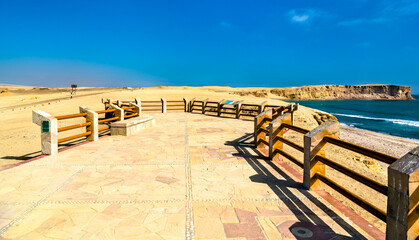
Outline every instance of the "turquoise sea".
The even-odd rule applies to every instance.
[[[416,100],[397,101],[389,100],[318,100],[296,101],[292,101],[304,106],[321,110],[332,114],[337,117],[340,123],[347,126],[357,128],[408,138],[419,140],[419,95],[412,95]]]

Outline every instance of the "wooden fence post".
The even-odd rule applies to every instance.
[[[189,112],[190,106],[189,108],[190,105],[190,101],[189,103],[187,98],[183,98],[184,104],[184,110],[185,112]]]
[[[388,167],[388,190],[387,213],[387,220],[386,239],[416,239],[419,235],[419,220],[418,222],[419,213],[419,146],[414,149],[399,159]]]
[[[265,109],[265,107],[267,103],[267,101],[265,101],[261,103],[258,107],[258,114],[262,113]]]
[[[266,125],[269,123],[272,118],[272,109],[269,109],[265,111],[256,116],[254,120],[254,140],[255,146],[256,148],[260,148],[265,144],[260,140],[266,141],[266,137],[268,134],[266,129]]]
[[[40,110],[36,110],[32,112],[32,122],[40,126],[41,126],[41,150],[43,154],[54,155],[58,153],[58,123],[56,118],[45,112]]]
[[[244,101],[239,101],[235,104],[236,110],[236,118],[240,118],[241,113],[241,109],[242,103]]]
[[[111,103],[110,104],[110,108],[115,109],[115,114],[118,118],[118,121],[123,121],[124,119],[124,109],[120,108],[120,107],[115,105]]]
[[[193,98],[190,102],[190,109],[189,107],[190,112],[194,112],[193,111],[195,100],[197,98]]]
[[[135,103],[139,108],[140,106],[140,113],[141,111],[141,105],[142,107],[141,100],[139,98],[135,98]]]
[[[162,106],[162,113],[167,113],[167,101],[163,98],[161,98]]]
[[[138,117],[141,117],[141,111],[142,113],[141,105],[139,105],[135,103],[130,102],[129,105],[130,107],[134,107],[133,111],[135,112],[133,113],[137,113]],[[136,101],[137,103],[137,100]]]
[[[91,133],[91,134],[87,136],[87,140],[90,141],[96,141],[99,139],[99,135],[98,128],[99,130],[98,117],[98,113],[95,112],[86,107],[80,106],[79,109],[80,113],[86,113],[87,115],[85,116],[86,120],[86,122],[91,122],[91,125],[86,127],[86,131],[90,131]]]
[[[321,173],[319,174],[325,175],[325,166],[323,163],[313,160],[316,155],[325,156],[325,152],[323,148],[326,144],[322,137],[328,136],[333,137],[340,137],[340,125],[338,121],[329,120],[304,135],[304,168],[303,185],[306,189],[311,190],[319,190],[320,188],[319,183],[320,181],[313,178],[316,173]]]
[[[276,150],[283,150],[283,144],[280,140],[275,140],[276,136],[283,137],[284,130],[285,128],[284,127],[280,128],[280,126],[284,123],[292,125],[291,124],[291,115],[290,113],[286,113],[269,123],[269,158],[272,159],[274,158],[276,154],[274,154]]]
[[[298,110],[299,106],[298,102],[297,104],[293,104],[291,110],[291,120],[292,118],[291,122],[292,120],[292,125],[294,125],[294,112]]]
[[[118,107],[122,107],[121,102],[120,100],[117,100],[116,104]]]
[[[206,110],[206,106],[209,99],[208,98],[202,101],[202,114],[205,114]]]
[[[224,99],[220,101],[219,100],[217,107],[218,105],[217,112],[217,116],[221,116],[221,112],[222,106],[225,101]]]

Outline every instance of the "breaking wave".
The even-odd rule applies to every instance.
[[[384,121],[391,122],[395,124],[412,126],[413,127],[419,127],[419,121],[410,120],[398,119],[379,118],[363,116],[361,115],[356,115],[344,114],[334,113],[333,115],[349,117],[353,118],[366,119],[376,121]]]

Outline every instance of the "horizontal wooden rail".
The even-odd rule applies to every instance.
[[[317,173],[313,176],[318,179],[332,188],[352,201],[367,211],[381,220],[385,222],[386,222],[386,213],[373,205],[354,193],[341,186],[329,178],[323,175]]]
[[[350,169],[327,158],[320,156],[315,156],[315,158],[314,159],[323,163],[328,166],[329,166],[353,179],[358,181],[367,186],[387,196],[388,191],[388,187],[387,186],[367,177],[364,176]]]
[[[104,131],[111,128],[109,127],[111,126],[105,126],[103,127],[98,129],[98,132],[100,132]]]
[[[98,121],[99,125],[101,123],[112,121],[117,120],[120,118],[118,117],[113,117],[111,118],[103,119]]]
[[[280,126],[282,126],[289,129],[293,130],[300,133],[305,134],[309,132],[310,131],[303,128],[297,127],[297,126],[284,123]]]
[[[68,141],[82,137],[90,135],[92,132],[89,131],[87,132],[75,135],[60,139],[58,139],[58,143],[60,143]]]
[[[388,155],[369,149],[363,147],[349,142],[344,141],[340,139],[329,137],[327,136],[322,139],[327,142],[334,145],[353,151],[364,155],[375,159],[388,164],[391,164],[398,160],[396,158]]]
[[[242,108],[244,106],[256,107],[259,107],[261,105],[255,104],[244,104],[246,103],[242,104]]]
[[[304,168],[304,163],[301,162],[292,156],[281,150],[277,149],[274,151],[280,154],[285,157],[291,161],[299,167],[302,168]]]
[[[239,111],[245,111],[258,112],[258,110],[256,109],[243,109],[243,108]]]
[[[138,116],[138,113],[132,113],[134,114],[125,115],[124,118],[129,118],[133,117]]]
[[[142,111],[160,111],[163,109],[159,108],[143,108]]]
[[[163,105],[161,104],[154,104],[150,105],[142,105],[142,107],[160,107]]]
[[[304,147],[300,146],[293,142],[279,136],[277,136],[274,138],[274,142],[278,140],[279,141],[280,141],[301,152],[304,152]]]
[[[126,110],[130,109],[134,109],[135,107],[136,106],[133,106],[129,107],[122,107],[122,109]]]
[[[87,115],[87,113],[79,113],[77,114],[72,114],[66,115],[56,116],[54,117],[58,120],[67,119],[79,117],[83,117]]]
[[[220,112],[220,113],[227,114],[234,114],[234,115],[237,113],[233,112],[221,111]]]
[[[262,128],[258,129],[258,132],[264,132],[268,134],[269,134],[269,130]]]
[[[181,100],[167,100],[167,102],[179,102],[183,103],[185,101]]]
[[[182,106],[183,108],[184,104],[168,104],[167,107],[172,107],[176,106],[177,107]]]
[[[106,109],[108,110],[104,110],[96,111],[96,113],[100,114],[105,113],[114,112],[117,110],[115,109]]]
[[[64,127],[58,128],[57,131],[60,132],[69,130],[83,127],[89,126],[93,123],[89,122],[87,122],[85,123],[77,124]]]
[[[141,101],[141,103],[161,103],[161,100],[157,100],[159,101]]]

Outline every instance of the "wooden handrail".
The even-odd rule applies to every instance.
[[[126,110],[130,109],[134,109],[135,107],[136,106],[133,106],[129,107],[122,107],[122,109]]]
[[[391,164],[398,160],[397,159],[397,158],[378,152],[349,142],[339,139],[326,136],[326,137],[323,138],[323,140],[331,144],[350,150],[364,155],[375,159],[388,164]]]
[[[280,141],[301,152],[304,152],[304,147],[298,145],[293,142],[290,141],[286,139],[279,136],[276,136],[273,141],[279,140]]]
[[[133,113],[135,114],[125,115],[124,118],[130,118],[138,115],[138,113]]]
[[[79,113],[77,114],[72,114],[66,115],[56,116],[54,117],[58,120],[67,119],[79,117],[83,117],[87,115],[87,113]]]
[[[160,107],[163,105],[161,104],[154,104],[150,105],[142,105],[142,107]]]
[[[77,124],[64,127],[58,128],[57,131],[60,132],[69,130],[83,127],[89,126],[93,123],[91,122],[87,122],[85,123]]]
[[[75,135],[60,139],[58,139],[58,143],[60,143],[71,140],[85,136],[87,136],[91,134],[92,132],[89,131],[87,132]]]
[[[103,127],[98,129],[98,133],[99,132],[106,130],[110,128],[107,124],[106,126]]]
[[[170,104],[166,105],[168,107],[172,107],[177,106],[175,107],[184,106],[184,104],[183,104]]]
[[[242,107],[245,106],[260,107],[259,106],[258,104],[244,104],[246,103],[242,104]]]
[[[349,199],[367,211],[381,220],[385,222],[386,220],[386,213],[373,205],[354,193],[341,186],[329,178],[325,176],[318,173],[317,173],[313,176],[323,182],[329,186]]]
[[[112,121],[114,120],[118,120],[119,119],[118,115],[117,117],[115,117],[104,119],[98,121],[99,125],[101,123]]]
[[[96,111],[96,113],[100,114],[103,113],[114,112],[117,110],[115,109],[106,109],[108,110],[104,110]]]
[[[304,163],[301,162],[292,156],[281,150],[276,149],[274,150],[288,159],[301,168],[304,168]]]
[[[319,156],[315,156],[314,159],[323,163],[346,175],[377,191],[378,192],[382,193],[383,195],[387,196],[388,191],[388,187],[387,186],[372,179],[364,176],[352,170],[325,157]]]
[[[310,131],[300,127],[297,127],[297,126],[284,123],[280,126],[282,126],[295,131],[300,133],[305,134],[309,132]]]

